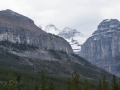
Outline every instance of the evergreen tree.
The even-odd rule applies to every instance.
[[[71,83],[71,90],[80,90],[80,77],[78,73],[74,70],[74,73],[72,74]]]
[[[72,79],[68,78],[67,85],[67,90],[71,90],[71,80]]]
[[[83,85],[83,90],[91,90],[91,89],[88,79],[86,79]]]
[[[50,84],[48,88],[48,90],[55,90],[54,86],[52,82],[50,82]]]
[[[12,73],[11,72],[9,79],[9,90],[14,90],[15,88],[15,87],[14,83],[15,79]]]
[[[98,90],[102,90],[102,84],[101,80],[99,80],[98,89]]]
[[[118,83],[117,83],[115,75],[113,75],[112,83],[111,87],[112,85],[112,90],[118,90]]]
[[[106,76],[104,74],[102,82],[102,90],[108,90],[108,84]]]
[[[120,80],[119,78],[118,85],[118,90],[120,90]]]
[[[41,72],[41,86],[40,90],[46,90],[45,83],[45,77],[43,69]]]
[[[18,82],[17,86],[17,89],[20,90],[21,90],[21,77],[20,74],[17,78],[17,84]]]
[[[35,90],[39,90],[37,84],[35,87]]]

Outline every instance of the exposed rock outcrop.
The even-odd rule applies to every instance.
[[[29,19],[29,18],[19,14],[10,10],[3,10],[5,11],[0,11],[0,41],[5,41],[5,40],[9,41],[13,43],[17,43],[28,44],[36,46],[43,49],[51,49],[59,51],[63,51],[69,53],[73,53],[73,51],[71,47],[68,42],[64,40],[64,39],[54,35],[48,34],[40,29],[40,28],[35,25],[33,20]]]
[[[93,63],[94,64],[98,65],[98,66],[103,68],[112,73],[118,75],[116,76],[120,76],[120,69],[119,71],[120,65],[120,22],[116,19],[105,19],[107,20],[103,20],[98,26],[98,29],[93,33],[91,37],[87,39],[87,41],[83,44],[81,49],[80,56],[84,57],[85,58],[89,61]]]

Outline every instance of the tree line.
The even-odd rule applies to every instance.
[[[74,71],[71,77],[68,77],[68,79],[66,83],[65,82],[66,86],[64,90],[114,90],[120,90],[120,80],[118,80],[118,79],[114,74],[112,80],[110,81],[109,79],[108,81],[106,75],[103,76],[102,79],[99,79],[96,85],[97,85],[96,88],[91,84],[91,80],[89,79],[81,80],[80,76],[74,69]],[[29,86],[26,87],[28,88],[23,88],[22,82],[21,75],[18,75],[16,79],[11,73],[9,79],[10,79],[16,82],[12,82],[11,80],[11,84],[6,85],[1,89],[0,90],[53,90],[58,90],[58,88],[60,88],[60,89],[59,90],[63,90],[61,87],[58,87],[57,89],[56,88],[54,83],[56,82],[52,81],[48,83],[46,79],[47,79],[44,73],[44,71],[41,71],[40,78],[40,83],[35,83],[37,84],[33,87],[35,88],[29,88]],[[0,83],[1,85],[1,81]],[[94,83],[96,83],[95,81]]]

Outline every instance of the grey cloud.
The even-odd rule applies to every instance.
[[[35,21],[35,22],[38,26],[44,24],[52,23],[56,25],[59,29],[62,29],[67,26],[78,30],[84,34],[88,36],[89,36],[96,30],[98,25],[102,20],[107,18],[108,19],[115,18],[120,20],[120,11],[119,13],[120,7],[120,0],[10,0],[12,1],[6,0],[2,0],[0,4],[0,8],[1,10],[6,9],[11,9],[17,12],[29,17]]]

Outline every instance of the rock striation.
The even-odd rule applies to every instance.
[[[87,39],[85,43],[82,45],[80,53],[80,56],[84,57],[86,59],[94,64],[95,64],[100,67],[101,67],[114,74],[115,74],[120,77],[120,69],[119,71],[120,65],[120,24],[119,20],[115,19],[107,19],[103,20],[98,26],[98,29],[93,33],[91,37]]]
[[[59,51],[63,51],[69,53],[73,53],[73,51],[71,47],[68,42],[64,40],[64,39],[54,35],[49,34],[45,32],[34,24],[34,21],[25,16],[19,14],[11,10],[2,10],[4,11],[0,11],[0,41],[9,41],[13,43],[19,43],[33,45],[38,47],[42,49],[51,49]]]

